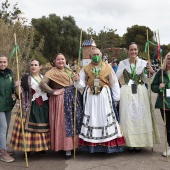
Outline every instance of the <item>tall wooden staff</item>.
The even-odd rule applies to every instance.
[[[77,101],[77,97],[78,87],[77,89],[78,85],[78,81],[76,81],[75,97],[74,102],[74,160],[76,156],[76,113]],[[76,73],[78,74],[79,72],[80,62],[82,47],[81,48],[82,40],[82,30],[81,28],[80,37],[80,43],[79,47],[78,60],[77,69]]]
[[[151,76],[149,72],[148,76],[149,80],[148,82],[149,90],[149,98],[150,108],[152,123],[153,131],[152,136],[153,134],[153,143],[160,143],[160,139],[158,129],[156,123],[156,118],[155,116],[153,107],[152,102],[151,87]],[[149,43],[153,44],[151,45],[157,45],[148,40],[148,29],[147,31],[147,44],[146,48],[148,45],[148,62],[150,62],[149,47]],[[152,149],[152,154],[153,152],[153,147]]]
[[[21,96],[21,90],[19,86],[18,91],[19,104],[19,108],[21,120],[22,132],[24,147],[25,156],[26,160],[25,158],[26,162],[26,167],[28,167],[28,161],[26,149],[25,137],[24,128],[23,116],[22,111]],[[16,48],[17,47],[18,47],[16,39],[16,35],[14,32],[15,47],[16,49],[15,50],[16,58],[17,72],[17,80],[20,81],[19,64],[18,61],[18,48]]]
[[[151,89],[151,76],[149,71],[148,73],[148,77],[149,81],[148,82],[149,93],[149,97],[150,109],[152,115],[153,106],[152,105]],[[146,33],[147,35],[147,41],[148,45],[147,52],[148,58],[147,59],[148,63],[151,63],[150,57],[149,44],[148,33],[148,29]],[[153,152],[153,146],[152,148],[152,154]]]
[[[150,105],[152,105],[152,101],[151,88],[151,75],[149,71],[148,74],[149,82],[148,80],[149,84],[148,82],[149,92],[149,97]],[[147,58],[148,63],[151,63],[150,55],[149,46],[148,31],[147,29],[147,37],[148,47],[147,51],[148,59]]]
[[[162,91],[163,95],[163,106],[164,120],[165,134],[165,141],[166,155],[166,161],[168,161],[168,149],[167,134],[166,121],[165,106],[165,91],[164,90]],[[163,83],[164,83],[164,79],[163,72],[164,71],[163,68],[163,63],[162,58],[160,52],[160,41],[159,30],[158,32],[158,47],[159,45],[158,49],[159,48],[158,52],[159,54],[157,55],[160,55],[161,67],[162,82]]]

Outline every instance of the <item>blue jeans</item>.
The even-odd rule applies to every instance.
[[[11,117],[11,113],[13,112],[9,111],[7,112],[0,112],[0,149],[5,149],[7,146],[7,135],[10,121]]]

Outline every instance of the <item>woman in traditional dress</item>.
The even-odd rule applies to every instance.
[[[73,150],[74,146],[74,139],[73,141],[74,133],[74,126],[73,122],[74,108],[74,99],[75,89],[73,85],[73,77],[74,75],[72,71],[67,67],[66,66],[66,60],[64,55],[60,53],[58,54],[57,54],[54,63],[55,61],[55,67],[54,67],[46,73],[40,84],[40,87],[48,93],[50,94],[49,105],[49,119],[50,123],[51,141],[51,149],[55,151],[59,151],[61,150],[65,151],[65,159],[70,159],[71,157],[71,150]],[[78,147],[78,134],[79,134],[82,121],[82,113],[83,115],[82,102],[81,95],[79,92],[76,100],[77,104],[76,113],[76,127],[77,125],[76,132],[76,147]]]
[[[102,54],[98,48],[95,48],[90,51],[90,56],[92,60],[87,66],[85,66],[75,78],[78,82],[78,88],[81,89],[85,88],[84,93],[83,99],[84,107],[84,112],[83,123],[81,128],[81,132],[79,136],[80,140],[80,144],[83,151],[87,151],[91,153],[98,152],[103,152],[108,153],[119,152],[123,151],[123,146],[125,143],[124,138],[122,135],[120,127],[118,121],[116,106],[120,98],[120,89],[118,81],[114,71],[110,65],[110,64],[101,61]]]
[[[163,68],[157,72],[155,76],[151,85],[151,88],[153,92],[158,93],[157,99],[155,104],[155,108],[159,108],[161,113],[162,118],[164,119],[164,110],[165,108],[166,124],[167,140],[168,146],[167,151],[165,150],[162,155],[165,156],[167,155],[170,156],[170,51],[165,57],[163,64]],[[163,92],[164,90],[165,97],[163,100]],[[163,102],[165,102],[165,107],[164,109]],[[163,79],[162,77],[162,71],[163,73]],[[162,81],[163,80],[163,83]]]
[[[25,124],[24,122],[25,141],[27,154],[28,158],[29,158],[32,151],[38,152],[42,155],[46,155],[46,154],[45,150],[49,150],[50,148],[50,142],[49,121],[49,111],[48,98],[46,93],[40,89],[39,84],[41,80],[43,77],[40,73],[41,66],[40,65],[39,61],[35,60],[33,60],[30,64],[30,74],[23,76],[21,80],[22,103],[23,117]],[[16,116],[13,128],[12,135],[10,143],[11,147],[15,150],[20,150],[24,151],[24,145],[22,133],[21,119],[20,112],[18,112]]]
[[[139,152],[141,151],[141,147],[153,147],[153,132],[152,119],[150,110],[150,106],[147,88],[146,88],[144,83],[148,81],[147,74],[144,73],[144,71],[147,65],[147,70],[148,71],[149,71],[151,75],[155,72],[154,71],[151,66],[146,62],[148,61],[143,60],[138,57],[138,51],[139,53],[138,47],[136,43],[132,42],[128,47],[129,58],[124,60],[120,62],[118,69],[116,73],[116,74],[119,80],[123,74],[125,83],[121,88],[120,105],[119,109],[120,117],[120,124],[125,138],[126,144],[129,148],[128,148],[132,153],[132,151]]]

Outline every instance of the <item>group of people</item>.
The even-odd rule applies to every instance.
[[[79,147],[83,150],[91,153],[98,152],[112,153],[117,152],[122,152],[126,145],[129,152],[140,152],[142,147],[153,147],[153,143],[159,143],[159,136],[154,116],[150,107],[148,93],[145,83],[147,84],[148,76],[144,71],[146,68],[151,76],[155,73],[150,64],[138,57],[139,50],[137,44],[133,42],[128,46],[129,58],[119,62],[119,67],[114,71],[110,64],[103,62],[101,58],[102,54],[98,48],[94,48],[90,51],[91,63],[83,67],[79,73],[74,72],[66,66],[66,60],[64,55],[60,53],[55,56],[55,66],[45,73],[45,75],[40,74],[41,65],[39,61],[33,59],[30,63],[30,73],[22,77],[21,81],[14,82],[13,78],[13,74],[11,70],[7,68],[8,64],[7,57],[0,54],[0,135],[0,160],[7,162],[11,162],[15,160],[11,155],[12,153],[8,146],[6,141],[11,114],[14,103],[11,95],[15,93],[17,97],[21,92],[22,100],[22,106],[16,115],[10,142],[10,147],[16,150],[26,150],[28,159],[33,151],[46,156],[46,150],[65,151],[65,159],[70,159],[72,150]],[[170,94],[169,90],[170,86],[170,52],[165,56],[164,67],[156,73],[151,87],[154,92],[159,94],[156,104],[156,108],[160,108],[164,120],[164,109],[166,114],[167,140],[170,147],[170,120],[169,115],[170,103]],[[120,86],[118,79],[124,77],[124,84]],[[165,103],[165,107],[163,107],[163,92],[166,92]],[[164,152],[163,155],[170,154],[170,148],[168,148],[168,152]],[[24,134],[23,136],[22,121],[24,126]],[[74,114],[76,114],[76,122],[74,122]],[[162,80],[162,70],[165,78]],[[79,88],[76,94],[75,88]],[[117,109],[119,103],[119,114]],[[76,123],[76,130],[73,128]],[[22,108],[22,118],[20,111]],[[73,142],[76,137],[76,143]]]

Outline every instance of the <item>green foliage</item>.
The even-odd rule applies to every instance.
[[[142,51],[144,51],[144,47],[147,40],[147,36],[146,32],[148,29],[148,39],[151,41],[153,41],[153,31],[149,30],[151,29],[145,26],[143,26],[133,25],[132,27],[128,27],[127,29],[127,33],[123,34],[125,35],[123,36],[126,43],[125,46],[127,47],[130,42],[135,42],[138,44],[140,51],[144,52]]]
[[[51,14],[47,17],[43,16],[42,18],[38,19],[32,19],[32,24],[35,29],[36,29],[37,33],[37,37],[43,37],[44,39],[44,46],[42,52],[45,58],[52,63],[57,53],[63,53],[66,57],[68,59],[78,58],[78,54],[80,34],[80,30],[76,24],[74,18],[70,16],[61,18],[55,14]],[[82,34],[85,35],[85,34],[86,33]]]
[[[20,48],[20,52],[18,55],[18,61],[20,72],[20,73],[24,73],[27,69],[28,63],[29,63],[31,59],[36,58],[32,55],[36,55],[39,51],[41,46],[40,44],[37,48],[33,48],[34,36],[34,30],[27,27],[28,26],[23,26],[18,22],[17,22],[9,27],[1,18],[0,20],[0,45],[1,43],[0,49],[0,53],[6,55],[8,58],[9,64],[9,68],[11,68],[14,72],[16,75],[16,69],[17,71],[16,64],[16,58],[14,55],[14,59],[10,59],[9,55],[10,57],[11,52],[15,45],[14,37],[14,33],[16,34],[16,38],[17,44]]]
[[[116,28],[115,30],[107,28],[105,31],[105,26],[103,31],[102,29],[98,35],[98,47],[102,49],[114,47],[120,47],[121,43],[121,39],[119,35],[115,33],[117,30]]]
[[[26,70],[27,72],[28,65],[31,59],[35,58],[35,56],[40,55],[40,50],[43,44],[43,40],[39,38],[38,42],[34,41],[34,37],[35,33],[34,29],[31,28],[25,25],[24,24],[26,20],[24,19],[19,18],[19,14],[22,14],[21,10],[17,7],[18,3],[16,3],[11,11],[9,11],[10,3],[6,0],[3,4],[2,2],[2,7],[0,10],[0,45],[1,43],[0,49],[0,53],[3,54],[8,57],[8,64],[9,68],[11,68],[15,74],[15,76],[17,72],[16,61],[16,55],[15,53],[13,60],[9,57],[13,48],[15,47],[15,45],[14,32],[16,35],[16,42],[20,49],[20,53],[17,53],[18,62],[20,74],[21,73],[23,74]],[[33,43],[36,42],[36,44]]]
[[[170,53],[170,44],[166,45],[162,45],[161,47],[163,51],[163,56],[164,58],[169,51]]]
[[[34,55],[34,59],[38,60],[41,64],[45,65],[47,62],[46,58],[40,53],[38,54],[35,56]]]
[[[43,16],[38,19],[32,19],[32,27],[24,26],[23,24],[26,20],[20,20],[21,23],[17,22],[20,14],[22,14],[21,10],[18,7],[18,3],[16,3],[11,11],[9,9],[10,5],[9,0],[3,0],[0,11],[0,44],[1,42],[0,52],[8,56],[9,56],[12,49],[14,45],[14,36],[13,38],[14,31],[17,35],[17,42],[21,49],[20,60],[20,64],[23,65],[22,69],[25,70],[25,65],[30,59],[35,58],[39,60],[43,63],[50,61],[52,63],[54,59],[56,54],[60,52],[64,54],[67,60],[72,61],[76,60],[78,57],[78,51],[80,43],[80,28],[76,24],[75,19],[71,16],[65,16],[62,18],[55,14],[51,14],[47,17]],[[108,51],[107,48],[126,48],[130,42],[136,42],[139,47],[139,56],[146,59],[148,55],[144,51],[145,44],[147,40],[146,30],[148,30],[148,39],[154,43],[153,35],[154,35],[150,28],[145,26],[133,25],[132,27],[128,27],[126,33],[121,37],[116,33],[117,29],[108,28],[104,27],[97,35],[95,30],[91,27],[87,28],[87,33],[83,30],[82,37],[82,41],[93,38],[95,41],[98,48],[100,48],[104,55],[108,56],[110,61],[115,55],[119,61],[124,59],[128,57],[127,51],[123,49],[115,53],[114,51]],[[170,50],[170,44],[168,45],[162,45],[163,53],[164,57]],[[149,47],[150,52],[150,56],[152,56],[155,48],[155,46],[151,45]],[[14,67],[12,66],[14,65],[10,60],[10,66]]]
[[[148,29],[148,40],[153,42],[155,43],[154,39],[153,38],[154,33],[153,32],[150,28],[145,26],[133,25],[132,27],[128,27],[127,29],[127,33],[125,33],[123,37],[124,39],[125,44],[123,44],[127,47],[130,42],[136,42],[138,45],[140,54],[141,53],[143,53],[145,48],[145,44],[147,41],[147,32],[146,32]],[[150,56],[152,56],[154,52],[155,46],[151,45],[149,47],[150,52]]]
[[[126,49],[122,49],[117,52],[117,57],[118,61],[121,61],[128,58],[128,56],[129,58],[128,53]]]
[[[0,19],[4,20],[4,22],[11,25],[12,24],[18,19],[19,14],[22,14],[21,10],[17,7],[18,5],[18,3],[15,3],[15,5],[13,5],[13,7],[12,11],[9,11],[10,3],[9,4],[8,0],[7,0],[3,3],[2,4],[1,8],[2,8],[0,11]],[[27,21],[24,19],[19,22],[22,22],[23,20],[23,23]]]
[[[139,55],[139,57],[145,60],[148,60],[148,54],[145,52],[140,52]]]

